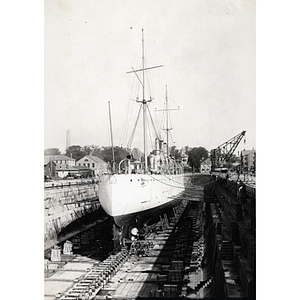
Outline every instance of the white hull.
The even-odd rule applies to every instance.
[[[136,174],[115,174],[113,175],[104,175],[100,177],[99,184],[99,198],[101,205],[106,213],[113,217],[124,216],[141,212],[168,204],[175,200],[184,190],[185,186],[185,179],[183,174],[177,175],[158,175]]]

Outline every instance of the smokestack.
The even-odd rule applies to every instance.
[[[162,151],[163,151],[163,140],[159,140],[159,150]]]
[[[159,149],[160,151],[159,146],[159,138],[155,138],[155,150],[156,150],[155,154],[158,155],[159,153]]]
[[[165,143],[167,142],[163,143],[163,150],[166,155],[167,153],[167,143]]]

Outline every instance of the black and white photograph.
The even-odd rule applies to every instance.
[[[44,219],[43,239],[44,247],[44,300],[90,299],[149,299],[162,298],[211,299],[256,299],[256,13],[256,1],[238,0],[137,1],[61,0],[44,0]]]

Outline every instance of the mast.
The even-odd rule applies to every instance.
[[[169,128],[168,125],[168,104],[167,89],[167,84],[166,87],[166,97],[165,95],[166,101],[166,127],[167,143],[166,147],[167,153],[167,158],[169,155],[169,131],[173,128]]]
[[[153,99],[150,95],[150,99],[146,100],[145,97],[145,71],[151,69],[162,67],[164,65],[159,65],[151,67],[145,67],[144,38],[143,28],[142,31],[142,69],[137,69],[136,71],[133,67],[132,69],[133,70],[126,73],[135,73],[138,79],[142,86],[142,100],[138,100],[138,99],[135,101],[142,104],[143,112],[143,140],[144,154],[145,164],[144,171],[146,174],[148,166],[147,158],[147,154],[146,129],[146,119],[147,113],[146,115],[147,109],[147,102],[151,102]],[[139,77],[137,73],[142,71],[142,81]]]
[[[144,47],[144,39],[143,28],[142,30],[142,64],[143,68],[142,79],[142,87],[143,95],[142,93],[143,117],[143,134],[144,152],[145,170],[145,174],[147,171],[147,156],[146,133],[146,103],[147,101],[145,99],[145,66]]]
[[[114,166],[115,162],[113,141],[112,126],[111,116],[110,101],[108,101],[109,114],[110,128],[111,141],[112,151],[112,162],[113,172],[114,170]]]
[[[166,113],[166,128],[163,128],[163,129],[166,133],[167,142],[166,143],[167,156],[169,156],[169,131],[173,129],[173,127],[169,127],[169,111],[174,110],[178,110],[180,109],[179,106],[176,108],[169,109],[168,104],[167,86],[166,84],[166,92],[165,97],[166,101],[165,108],[163,109],[156,109],[156,111],[165,111]]]

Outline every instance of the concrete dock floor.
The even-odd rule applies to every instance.
[[[161,272],[163,266],[168,264],[169,260],[169,256],[172,250],[164,247],[172,231],[171,227],[159,233],[152,233],[146,238],[154,244],[150,247],[146,256],[130,255],[127,260],[116,273],[105,285],[101,290],[93,299],[105,299],[109,298],[120,299],[131,299],[139,297],[151,298],[158,291],[164,281],[158,282],[158,276]],[[82,256],[74,255],[62,266],[63,263],[51,263],[54,269],[56,264],[59,267],[52,276],[45,278],[45,287],[44,285],[45,300],[51,300],[58,299],[75,284],[77,278],[81,278],[96,264],[100,261]]]
[[[150,242],[150,247],[142,255],[138,255],[129,250],[125,261],[119,266],[117,271],[109,277],[105,283],[97,293],[93,295],[86,295],[86,299],[106,299],[110,298],[119,299],[132,299],[140,297],[145,298],[161,297],[166,294],[178,296],[181,290],[183,281],[183,262],[181,262],[181,269],[170,268],[170,258],[174,249],[175,241],[170,242],[170,236],[173,231],[176,222],[167,225],[163,231],[153,232],[148,235],[144,243]],[[62,256],[62,259],[66,262],[50,263],[49,267],[53,269],[57,267],[56,271],[45,279],[45,286],[44,288],[45,300],[64,299],[73,299],[72,289],[78,284],[95,265],[100,264],[97,260],[83,256],[77,255],[66,257]],[[185,283],[185,290],[188,288]],[[193,281],[193,275],[190,279]]]

